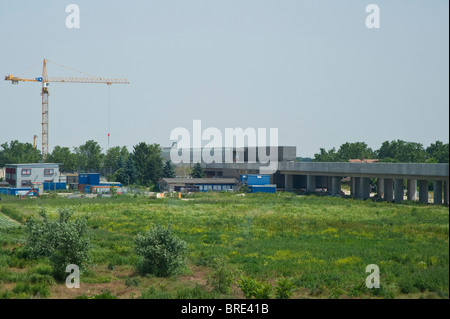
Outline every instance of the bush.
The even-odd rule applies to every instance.
[[[137,235],[135,240],[136,244],[136,253],[144,258],[143,262],[139,265],[140,271],[144,274],[153,274],[159,277],[166,277],[176,275],[185,264],[186,260],[187,246],[186,242],[180,239],[172,233],[171,227],[165,228],[159,224],[143,235]]]
[[[208,279],[208,284],[212,285],[215,291],[220,293],[227,294],[231,293],[231,287],[234,280],[234,276],[233,271],[230,267],[225,261],[224,259],[215,259],[210,263],[214,270],[210,275]]]
[[[138,286],[139,284],[139,280],[138,278],[134,278],[128,277],[126,281],[125,280],[125,284],[127,287],[134,286]]]
[[[295,286],[294,285],[292,281],[286,278],[282,278],[278,280],[277,281],[277,286],[275,287],[276,297],[278,299],[288,299],[292,296],[292,292]]]
[[[67,208],[62,209],[58,209],[59,220],[50,220],[43,210],[40,214],[43,218],[43,222],[39,223],[32,218],[28,219],[26,223],[27,233],[26,245],[30,252],[30,258],[47,257],[50,259],[54,272],[54,278],[61,280],[69,275],[65,272],[67,265],[74,264],[83,269],[83,265],[89,261],[89,240],[87,236],[87,227],[86,218],[76,220],[72,222],[69,220],[73,212]]]
[[[251,299],[253,297],[257,299],[269,299],[271,295],[272,287],[270,283],[259,282],[256,280],[250,277],[241,276],[240,281],[239,279],[238,284],[247,299]]]

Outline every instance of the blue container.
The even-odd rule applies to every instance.
[[[270,183],[270,175],[248,175],[248,185],[269,185]]]
[[[65,190],[66,188],[66,183],[43,182],[43,187],[44,191],[46,191]]]
[[[243,183],[247,183],[248,179],[248,175],[240,175],[240,182]]]
[[[98,173],[92,173],[88,174],[88,176],[89,179],[87,184],[94,185],[99,185],[100,183],[100,174]]]
[[[85,185],[84,188],[84,193],[90,193],[90,189],[91,185]]]
[[[78,183],[81,184],[89,184],[89,175],[84,173],[80,173],[79,176]]]
[[[0,194],[8,195],[9,193],[9,188],[0,188]]]
[[[260,193],[258,192],[265,193],[276,193],[276,185],[251,185],[253,186],[249,186],[251,190],[251,193]]]

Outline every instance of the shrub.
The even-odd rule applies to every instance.
[[[240,281],[239,279],[238,284],[247,299],[251,299],[253,297],[257,299],[269,299],[272,291],[272,287],[270,283],[258,282],[257,280],[250,277],[241,276]]]
[[[49,258],[53,267],[55,278],[61,280],[67,276],[66,269],[67,265],[71,264],[75,264],[82,269],[84,264],[89,261],[89,240],[87,236],[87,227],[86,218],[76,220],[72,222],[69,220],[73,212],[67,208],[62,209],[58,209],[59,220],[50,220],[43,210],[40,214],[43,218],[43,222],[39,223],[32,218],[28,219],[26,223],[27,231],[27,236],[26,245],[30,252],[30,258],[47,257]]]
[[[118,299],[118,297],[114,295],[113,296],[109,290],[101,290],[103,291],[99,294],[91,296],[81,295],[82,296],[78,296],[74,299]]]
[[[238,282],[238,284],[242,291],[244,295],[247,299],[251,299],[256,289],[257,284],[256,280],[250,277],[242,276]]]
[[[287,278],[282,278],[278,280],[277,281],[277,286],[275,287],[276,297],[278,299],[288,299],[292,296],[292,292],[295,286],[294,285],[292,281]]]
[[[153,274],[160,277],[166,277],[175,275],[179,273],[181,267],[185,265],[186,260],[187,246],[186,242],[180,239],[172,233],[171,227],[165,228],[159,224],[143,235],[137,235],[135,240],[136,244],[136,253],[144,258],[143,262],[139,266],[141,272],[145,274]]]
[[[224,259],[215,259],[210,263],[214,270],[208,278],[208,284],[212,285],[215,291],[220,293],[227,294],[231,293],[231,287],[234,280],[234,276],[233,271],[230,267],[225,261]]]
[[[134,277],[135,278],[130,277],[129,276],[125,282],[125,284],[127,287],[134,286],[138,286],[139,284],[139,279]]]

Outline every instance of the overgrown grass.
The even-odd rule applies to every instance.
[[[135,267],[140,261],[134,250],[134,238],[157,224],[170,225],[177,236],[188,243],[189,253],[188,257],[189,265],[208,266],[213,258],[224,258],[241,273],[261,281],[275,282],[282,277],[291,278],[295,288],[291,297],[326,298],[356,297],[379,298],[404,298],[422,293],[448,299],[449,275],[449,207],[408,203],[397,204],[336,198],[321,196],[298,196],[286,193],[270,194],[247,194],[244,198],[231,193],[209,193],[191,195],[188,201],[176,199],[150,199],[140,196],[134,197],[120,196],[116,198],[74,199],[52,198],[32,200],[3,199],[1,206],[2,213],[20,222],[32,215],[36,216],[41,206],[45,207],[51,217],[56,217],[57,208],[69,206],[75,211],[75,217],[88,214],[92,248],[92,270],[88,273],[86,281],[99,284],[110,282],[115,275],[96,274],[95,268],[101,266],[112,269],[116,266]],[[23,229],[0,227],[0,282],[8,283],[28,280],[23,277],[15,278],[10,268],[34,269],[36,264],[18,255],[23,237]],[[202,285],[191,291],[163,291],[140,284],[136,289],[141,289],[143,298],[179,298],[189,296],[200,298],[212,296]],[[377,290],[365,288],[365,267],[369,264],[378,264],[381,276],[381,288]],[[23,294],[8,290],[10,298],[23,298]],[[34,297],[32,291],[24,293],[26,297]],[[235,297],[241,296],[234,289]]]

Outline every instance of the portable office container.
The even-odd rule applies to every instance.
[[[266,185],[270,184],[270,175],[247,175],[248,177],[248,185]]]
[[[98,173],[92,173],[88,174],[88,184],[93,185],[99,185],[100,183],[100,174]]]
[[[256,193],[260,192],[265,193],[276,193],[276,185],[251,185],[253,186],[249,186],[251,190],[252,193]]]
[[[89,178],[88,174],[84,173],[80,173],[78,178],[78,182],[79,184],[83,184],[84,185],[89,184]]]

